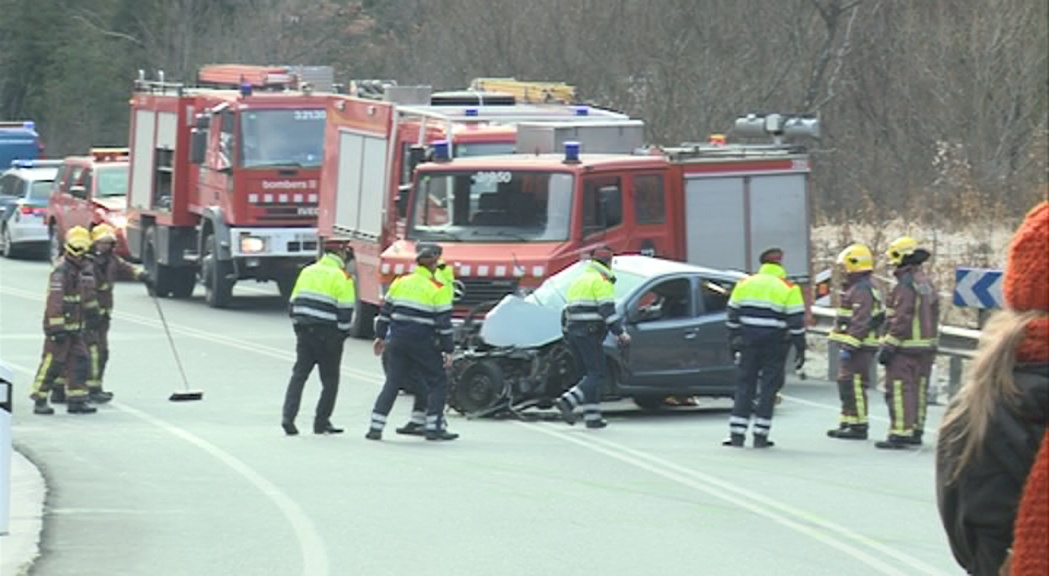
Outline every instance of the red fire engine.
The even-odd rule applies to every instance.
[[[412,269],[416,241],[436,241],[443,246],[445,260],[454,266],[461,295],[456,304],[458,313],[512,293],[526,293],[598,245],[606,244],[621,252],[637,252],[724,269],[756,270],[759,252],[772,245],[785,249],[785,266],[793,279],[806,286],[810,278],[809,194],[810,160],[804,148],[784,142],[787,137],[818,137],[819,125],[815,118],[770,115],[738,118],[734,135],[747,138],[774,136],[772,144],[726,144],[723,140],[663,149],[642,149],[641,131],[633,124],[621,121],[601,124],[525,123],[517,125],[518,155],[449,159],[445,143],[435,145],[435,161],[416,166],[403,235],[382,244],[377,280],[359,273],[364,301],[378,300],[392,279]],[[321,235],[364,221],[366,214],[347,211],[339,205],[325,218],[328,189],[322,199]],[[360,204],[383,208],[383,197],[361,195]],[[359,266],[372,262],[374,253],[361,254]],[[338,146],[328,146],[330,158],[344,153]],[[368,221],[379,233],[380,219]]]
[[[182,298],[190,296],[200,278],[208,305],[219,308],[230,304],[233,286],[239,280],[276,281],[283,295],[290,294],[300,265],[314,260],[317,252],[316,218],[324,140],[324,121],[328,94],[317,93],[290,68],[231,65],[203,67],[196,80],[204,87],[146,80],[140,72],[131,101],[130,155],[131,159],[127,235],[131,255],[140,259],[156,281],[159,294]]]
[[[359,338],[368,336],[381,299],[380,255],[405,236],[405,220],[414,167],[424,160],[426,146],[440,140],[448,143],[443,153],[455,158],[511,154],[518,144],[517,125],[523,122],[572,122],[588,126],[617,123],[625,129],[641,129],[641,123],[619,113],[590,107],[559,104],[520,104],[512,94],[464,91],[427,95],[421,99],[430,104],[412,104],[421,98],[400,98],[407,95],[386,93],[382,102],[347,96],[333,96],[328,108],[324,166],[322,173],[318,228],[322,242],[348,242],[354,249],[356,257],[350,268],[356,279],[358,298],[352,333]]]

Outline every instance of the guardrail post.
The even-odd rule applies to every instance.
[[[948,399],[953,398],[960,388],[962,377],[962,358],[958,356],[951,356],[949,362],[949,374]]]

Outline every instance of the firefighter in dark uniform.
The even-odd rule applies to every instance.
[[[722,442],[724,446],[743,447],[752,412],[754,416],[754,448],[767,448],[775,444],[768,439],[777,391],[784,385],[786,357],[790,346],[795,348],[795,368],[800,369],[804,365],[806,345],[804,321],[804,303],[800,288],[786,279],[786,272],[782,265],[783,251],[778,248],[769,248],[760,254],[761,265],[758,272],[736,283],[729,300],[727,323],[732,351],[739,354],[739,377],[729,424],[731,436]]]
[[[289,300],[289,310],[296,336],[296,359],[286,391],[282,415],[282,427],[287,435],[299,434],[294,422],[298,413],[304,386],[315,365],[318,368],[322,389],[315,411],[313,429],[315,434],[337,434],[344,431],[333,426],[330,420],[336,401],[339,384],[341,362],[345,340],[349,335],[356,295],[353,279],[345,271],[345,262],[351,251],[348,247],[330,246],[318,261],[306,267],[300,272]]]
[[[103,390],[103,379],[109,356],[108,335],[114,303],[113,291],[115,282],[119,280],[137,280],[143,282],[152,289],[153,284],[147,272],[141,268],[133,266],[114,253],[117,239],[113,228],[106,224],[99,224],[92,228],[91,233],[93,248],[92,260],[99,306],[99,315],[97,323],[87,325],[86,337],[90,361],[90,373],[87,383],[89,398],[94,403],[104,403],[110,401],[114,394]]]
[[[84,337],[85,326],[91,322],[97,322],[98,312],[95,283],[88,255],[91,245],[90,233],[83,227],[75,226],[66,233],[64,256],[51,272],[43,326],[46,337],[41,364],[34,380],[30,397],[34,400],[34,414],[51,415],[55,410],[47,404],[48,394],[60,376],[65,378],[67,412],[73,414],[94,414],[98,409],[89,405],[86,381],[89,375],[88,352]]]
[[[421,375],[413,373],[410,377],[410,382],[402,384],[402,389],[414,395],[413,406],[409,422],[403,426],[395,429],[396,433],[407,435],[425,435],[425,419],[428,400],[428,393],[425,381]],[[453,306],[454,302],[454,269],[441,258],[443,251],[440,245],[434,244],[437,250],[438,261],[434,274],[435,280],[439,283],[442,296],[442,305]],[[383,361],[384,371],[388,371],[388,362],[389,352],[387,349],[383,354]]]
[[[374,353],[380,357],[388,349],[386,380],[374,404],[367,439],[381,440],[383,430],[400,388],[416,374],[425,382],[427,395],[424,435],[427,440],[436,441],[455,440],[459,435],[448,432],[443,422],[443,416],[448,388],[447,368],[451,366],[453,347],[453,329],[451,323],[451,303],[446,301],[441,285],[435,278],[439,247],[428,243],[419,243],[416,247],[416,267],[412,273],[397,278],[390,286],[375,324],[376,336],[373,347]]]
[[[586,271],[571,283],[566,294],[566,303],[563,315],[565,336],[577,368],[585,373],[578,383],[559,397],[555,403],[563,418],[569,424],[575,424],[575,408],[581,406],[586,427],[593,429],[604,428],[608,423],[601,417],[600,402],[606,376],[606,363],[603,350],[603,343],[609,331],[615,336],[622,347],[630,344],[630,335],[624,331],[621,321],[616,312],[614,293],[615,278],[611,268],[613,253],[611,248],[604,246],[593,251]]]
[[[929,251],[920,247],[915,239],[904,236],[890,243],[887,253],[889,263],[895,267],[894,274],[897,281],[887,301],[886,329],[878,355],[878,361],[886,367],[886,396],[891,422],[887,440],[876,443],[877,448],[890,449],[901,449],[921,444],[926,398],[923,382],[937,345],[939,317],[939,296],[936,288],[920,267],[931,255]]]
[[[838,263],[843,266],[846,274],[838,307],[835,326],[828,339],[839,345],[839,369],[837,382],[842,406],[838,428],[826,431],[830,438],[864,440],[868,439],[869,417],[868,391],[870,387],[870,368],[878,347],[877,329],[885,319],[881,295],[871,278],[874,264],[872,251],[866,245],[852,244],[842,251],[838,258]]]

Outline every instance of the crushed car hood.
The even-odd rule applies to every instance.
[[[531,303],[515,295],[509,295],[487,313],[478,335],[489,345],[500,347],[538,348],[557,341],[563,337],[561,327],[561,315],[560,310]]]

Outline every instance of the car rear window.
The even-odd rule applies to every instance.
[[[47,201],[53,186],[53,180],[37,180],[32,182],[30,190],[27,199],[32,202],[42,202],[46,204]]]
[[[128,165],[121,166],[111,166],[98,169],[97,178],[97,185],[96,196],[101,197],[126,196],[128,189]]]

